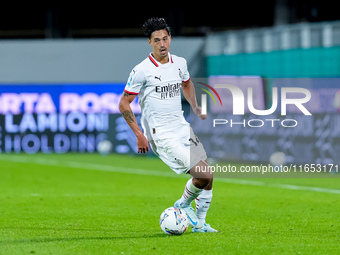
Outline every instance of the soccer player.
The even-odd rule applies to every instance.
[[[188,122],[184,119],[181,102],[181,89],[186,99],[192,107],[194,113],[203,120],[207,117],[201,113],[201,109],[197,104],[194,86],[190,78],[185,59],[169,53],[171,38],[170,28],[164,19],[154,17],[147,20],[143,26],[144,33],[148,38],[149,45],[152,47],[152,51],[147,58],[132,69],[119,104],[120,111],[137,138],[138,153],[146,153],[149,149],[149,142],[154,153],[174,171],[178,174],[185,173],[193,176],[186,184],[182,197],[175,202],[174,206],[183,209],[187,215],[193,232],[218,232],[204,221],[212,199],[212,191],[213,175],[208,167],[206,153],[203,146],[193,132]],[[135,116],[129,104],[135,99],[137,94],[142,113],[141,122],[144,134],[137,124]],[[196,214],[191,205],[194,199],[196,203]],[[206,171],[198,171],[203,168]]]

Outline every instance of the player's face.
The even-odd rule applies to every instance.
[[[168,57],[169,48],[171,40],[171,37],[166,30],[156,30],[158,31],[154,31],[151,35],[151,38],[148,40],[150,45],[153,49],[153,53],[154,57],[158,60],[162,60]]]

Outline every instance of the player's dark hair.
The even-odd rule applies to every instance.
[[[144,32],[145,35],[149,38],[151,38],[151,34],[155,31],[160,30],[165,30],[167,31],[169,35],[171,35],[171,31],[164,18],[152,17],[153,18],[149,18],[143,25],[142,28]]]

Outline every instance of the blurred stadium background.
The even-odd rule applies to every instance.
[[[251,133],[248,129],[224,130],[225,141],[213,144],[214,139],[206,139],[205,144],[207,151],[224,151],[216,157],[236,160],[267,161],[274,151],[284,151],[289,162],[339,163],[340,145],[339,117],[340,103],[340,40],[340,15],[332,1],[283,0],[267,1],[229,1],[224,7],[217,5],[168,7],[162,5],[156,8],[124,3],[109,5],[85,5],[76,8],[65,5],[6,7],[1,10],[0,21],[0,153],[22,152],[31,154],[38,153],[96,152],[98,142],[109,139],[113,143],[112,153],[136,153],[135,137],[118,111],[118,102],[128,76],[134,66],[145,58],[151,50],[142,34],[141,26],[146,19],[152,16],[163,16],[171,27],[173,37],[171,52],[187,59],[192,78],[212,78],[223,75],[234,78],[257,77],[260,81],[257,88],[261,95],[258,99],[264,108],[271,105],[271,87],[280,83],[280,78],[294,78],[288,81],[288,86],[301,86],[296,78],[303,78],[301,82],[313,92],[313,117],[299,128],[288,130],[265,130]],[[298,119],[298,113],[291,111],[290,115]],[[137,103],[133,107],[137,114],[139,110]],[[204,137],[204,129],[196,131]]]

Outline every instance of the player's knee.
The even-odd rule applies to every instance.
[[[197,188],[201,188],[201,189],[205,188],[211,183],[212,183],[213,178],[213,174],[210,170],[208,164],[202,161],[201,161],[191,169],[189,173],[193,176],[193,183]]]
[[[202,189],[206,188],[212,181],[212,175],[211,177],[195,178],[193,179],[193,183],[195,187]]]
[[[212,177],[207,177],[209,178],[203,178],[202,181],[202,186],[205,186],[202,188],[205,188],[211,183],[212,179]]]

